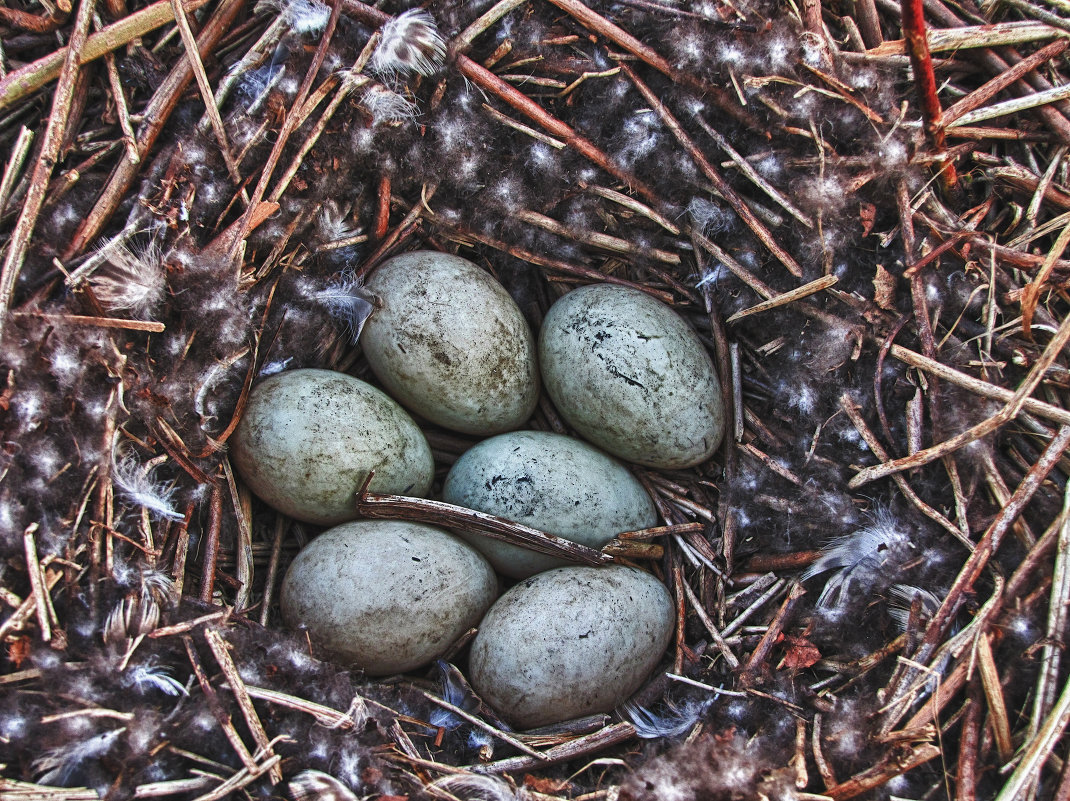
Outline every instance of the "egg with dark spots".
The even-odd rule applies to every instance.
[[[375,474],[368,489],[380,493],[422,496],[428,493],[434,474],[433,458],[428,443],[410,415],[382,391],[345,373],[314,369],[288,370],[268,378],[253,388],[231,443],[231,458],[241,478],[257,496],[276,509],[299,520],[320,525],[332,525],[356,518],[355,495],[372,470]]]
[[[471,650],[469,677],[474,688],[508,722],[523,730],[592,714],[609,712],[635,692],[658,664],[671,638],[675,618],[672,600],[666,588],[651,575],[630,566],[570,567],[551,570],[521,581],[502,596],[485,616]]]
[[[427,525],[397,521],[358,521],[340,525],[318,536],[298,554],[291,565],[281,586],[280,605],[284,621],[288,627],[306,629],[313,642],[341,661],[377,676],[404,672],[427,665],[478,622],[497,595],[497,580],[491,567],[479,553],[446,531]]]
[[[487,439],[465,452],[452,467],[443,486],[443,501],[500,516],[598,550],[620,532],[650,527],[658,523],[655,506],[639,481],[619,462],[586,443],[564,435],[539,431],[516,431]],[[563,560],[480,535],[458,532],[463,538],[483,553],[499,573],[521,579],[568,563]]]
[[[696,333],[672,308],[639,290],[612,284],[595,284],[578,288],[559,299],[547,312],[539,337],[539,360],[546,391],[563,417],[581,436],[615,456],[641,465],[669,469],[692,467],[712,457],[723,437],[725,418],[721,388],[713,362]]]
[[[516,303],[490,274],[461,257],[432,251],[417,251],[396,256],[378,267],[365,286],[377,298],[377,308],[366,323],[360,340],[368,363],[387,391],[406,407],[430,421],[456,431],[485,436],[519,428],[531,416],[538,398],[539,384],[534,337]]]

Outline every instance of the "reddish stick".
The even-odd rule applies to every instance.
[[[915,80],[915,84],[923,114],[926,132],[934,149],[939,153],[945,149],[943,113],[937,93],[937,85],[926,35],[926,26],[924,18],[923,0],[902,0],[902,27]],[[949,161],[941,171],[946,189],[953,187],[957,179],[953,165]]]

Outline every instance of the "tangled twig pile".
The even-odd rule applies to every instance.
[[[394,15],[354,0],[189,0],[128,7],[124,0],[43,0],[0,7],[1,270],[0,283],[3,448],[0,452],[0,625],[6,649],[0,696],[0,791],[8,798],[224,797],[232,793],[304,797],[575,798],[1070,798],[1068,669],[1061,658],[1070,590],[1068,305],[1070,202],[1066,3],[902,0],[673,3],[669,0],[448,2]],[[658,574],[677,601],[676,640],[660,672],[618,713],[533,732],[508,732],[463,683],[463,641],[433,673],[373,683],[319,658],[305,638],[279,629],[275,603],[281,570],[315,531],[261,506],[232,473],[226,449],[256,377],[299,366],[329,367],[367,377],[358,337],[374,305],[360,283],[386,256],[419,246],[461,253],[493,272],[536,327],[555,296],[594,280],[635,286],[674,306],[704,338],[720,370],[732,425],[719,457],[690,471],[635,470],[657,505],[663,525],[619,538],[604,551]],[[361,495],[366,515],[440,519],[433,503]],[[475,440],[426,427],[441,474]],[[566,431],[550,402],[541,399],[532,427]]]

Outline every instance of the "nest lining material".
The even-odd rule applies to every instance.
[[[1068,24],[1059,5],[914,3],[673,3],[643,0],[585,6],[572,0],[432,4],[429,14],[398,17],[350,0],[331,6],[300,0],[253,8],[242,0],[128,7],[114,2],[0,7],[3,41],[0,320],[5,374],[0,529],[5,666],[0,697],[0,791],[13,798],[194,797],[289,794],[299,798],[973,798],[1068,797],[1065,669],[1060,658],[1066,620],[1067,335],[1067,122],[1061,73]],[[678,633],[661,671],[620,713],[530,733],[508,733],[464,686],[463,671],[446,661],[429,674],[373,683],[320,659],[303,637],[276,628],[275,591],[290,556],[316,532],[263,508],[231,473],[225,449],[255,377],[306,365],[367,374],[356,342],[370,307],[359,281],[387,255],[417,246],[460,252],[496,274],[536,327],[553,298],[579,284],[605,280],[636,286],[674,305],[707,341],[724,380],[734,426],[718,459],[686,472],[638,470],[666,525],[613,543],[608,552],[646,566],[666,582],[678,603]],[[468,437],[427,429],[441,469],[473,443]],[[532,426],[564,430],[552,406],[541,402]],[[362,495],[363,508],[401,515],[402,505]]]

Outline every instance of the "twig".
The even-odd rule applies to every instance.
[[[158,88],[142,112],[142,123],[137,135],[137,149],[140,159],[136,162],[126,157],[116,166],[98,197],[97,202],[75,232],[60,258],[66,261],[82,251],[90,241],[94,240],[110,219],[140,172],[141,162],[152,148],[193,75],[187,60],[181,59]],[[245,0],[224,0],[201,29],[197,42],[201,52],[208,53],[225,33],[244,4]],[[167,18],[160,25],[173,18],[167,1]]]
[[[898,472],[927,464],[995,431],[1018,415],[1027,400],[1070,339],[1070,315],[1062,323],[1027,377],[1004,407],[994,415],[953,437],[927,449],[914,454],[864,469],[858,473],[849,481],[848,486],[854,489],[876,479],[883,478]]]
[[[1016,801],[1022,797],[1022,791],[1032,780],[1034,775],[1049,755],[1070,721],[1070,682],[1067,682],[1055,706],[1038,733],[1028,744],[1016,769],[996,797],[995,801]]]
[[[209,504],[209,517],[205,540],[199,598],[203,603],[212,604],[215,576],[216,564],[218,557],[222,519],[222,487],[217,483],[212,486]]]
[[[838,283],[838,278],[834,275],[827,275],[822,277],[749,308],[739,311],[727,318],[726,323],[732,323],[749,316],[783,306],[826,289]]]
[[[280,561],[282,544],[287,528],[287,519],[281,514],[277,513],[270,560],[264,586],[259,622],[263,627],[268,625],[271,604]]]
[[[12,149],[4,170],[3,176],[0,180],[0,216],[4,213],[8,200],[17,180],[35,135],[29,128],[22,126]]]
[[[905,363],[923,370],[951,383],[975,393],[979,396],[1008,403],[1014,398],[1015,392],[969,375],[899,345],[891,345],[890,354]],[[1021,410],[1063,425],[1070,425],[1070,412],[1045,402],[1029,397],[1023,403]]]
[[[934,52],[953,51],[974,48],[988,48],[1019,44],[1040,40],[1066,36],[1067,34],[1044,23],[1029,21],[1007,22],[983,26],[965,26],[956,28],[928,29],[926,40],[929,49]],[[904,39],[885,42],[879,46],[866,51],[869,56],[883,56],[907,54],[907,45]]]
[[[1070,483],[1064,489],[1064,503],[1057,521],[1058,534],[1047,623],[1045,643],[1040,653],[1040,669],[1033,701],[1033,706],[1029,729],[1029,734],[1035,736],[1054,702],[1060,669],[1062,650],[1054,644],[1063,642],[1070,613]]]
[[[713,640],[718,649],[724,657],[730,669],[734,670],[739,667],[739,661],[728,645],[710,617],[689,585],[684,581],[683,586],[684,590],[696,613]]]
[[[1070,443],[1070,426],[1062,426],[1058,433],[1048,445],[1041,457],[1022,480],[1012,497],[986,531],[960,571],[941,605],[930,622],[918,654],[917,661],[924,661],[930,658],[940,638],[959,609],[965,593],[971,589],[990,558],[998,549],[1004,535],[1032,497],[1036,490],[1062,456],[1064,451]]]
[[[245,684],[245,689],[250,697],[310,715],[322,726],[344,730],[352,729],[355,725],[353,718],[349,715],[332,708],[291,695],[276,691]]]
[[[535,769],[599,752],[607,748],[632,739],[636,736],[635,727],[629,722],[621,722],[606,727],[586,736],[580,737],[542,752],[540,759],[528,756],[510,758],[486,764],[467,766],[466,769],[477,773],[488,773],[493,774]]]
[[[792,275],[802,278],[802,269],[798,264],[776,241],[767,228],[704,155],[668,109],[650,89],[627,64],[622,63],[621,68],[647,102],[656,112],[669,129],[721,195],[767,248],[785,267]]]
[[[876,765],[835,786],[827,788],[824,794],[837,801],[851,798],[883,785],[891,779],[909,771],[941,755],[940,749],[930,744],[922,744],[913,748],[893,749]]]
[[[79,59],[86,42],[96,0],[82,0],[63,60],[59,81],[54,94],[52,108],[22,208],[7,246],[7,252],[0,274],[0,340],[7,324],[9,309],[28,246],[42,208],[53,169],[59,158],[79,75]]]
[[[24,552],[29,580],[41,637],[44,642],[48,642],[52,639],[50,620],[48,612],[49,606],[45,584],[42,578],[42,568],[38,557],[34,535],[38,528],[38,523],[31,523],[23,533]]]
[[[159,0],[154,4],[134,12],[88,37],[78,57],[80,66],[86,64],[174,20],[171,0]],[[45,85],[59,76],[70,48],[70,44],[9,74],[0,80],[0,111],[12,105]],[[185,9],[191,12],[207,4],[210,0],[186,0]]]
[[[166,326],[161,322],[152,321],[132,320],[122,318],[102,317],[62,314],[49,314],[33,311],[28,312],[16,311],[11,314],[16,317],[31,317],[53,323],[60,323],[75,326],[97,327],[161,333],[166,330]]]
[[[413,497],[371,493],[366,490],[373,474],[369,474],[357,495],[356,510],[361,517],[381,519],[410,520],[438,525],[486,536],[541,553],[592,566],[596,566],[612,562],[613,558],[596,550],[500,517],[443,502]]]
[[[171,0],[175,21],[185,48],[186,56],[189,61],[201,94],[211,126],[220,148],[226,166],[234,183],[239,186],[243,180],[232,153],[221,117],[198,50],[197,43],[180,0]]]
[[[758,644],[747,659],[740,674],[740,682],[743,687],[753,684],[756,680],[786,624],[788,618],[798,601],[806,592],[800,583],[796,582],[790,589],[785,599],[770,623],[766,632]],[[727,627],[723,636],[727,636]]]
[[[273,755],[271,743],[256,712],[237,667],[230,655],[228,645],[214,628],[207,628],[204,632],[205,639],[227,680],[255,742],[263,755]],[[281,782],[283,777],[282,770],[273,765],[270,769],[270,777],[274,785]]]
[[[963,97],[944,112],[944,126],[951,126],[957,123],[963,115],[981,106],[998,93],[1041,65],[1063,53],[1070,44],[1070,40],[1063,38],[1050,43],[1033,54]]]
[[[461,708],[419,688],[414,688],[417,692],[428,700],[459,717],[526,754],[544,762],[544,754],[532,748],[518,739],[503,731],[470,714]]]

